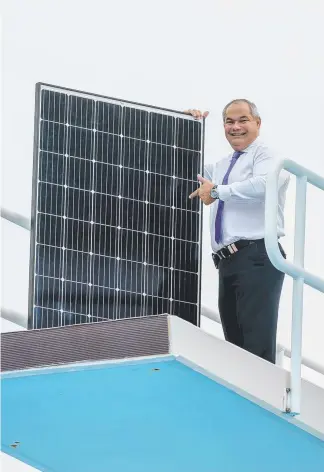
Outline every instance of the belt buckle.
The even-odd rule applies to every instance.
[[[229,257],[239,251],[238,250],[238,249],[234,242],[217,251],[218,252],[214,254],[219,257],[219,260],[230,258]]]
[[[227,246],[228,249],[231,254],[233,254],[239,251],[238,250],[238,249],[235,243],[231,243],[231,244]]]
[[[238,252],[238,249],[235,243],[231,243],[220,250],[221,253],[224,259],[226,259],[230,257],[237,252]],[[224,250],[225,254],[223,252]],[[226,252],[227,250],[227,254]]]

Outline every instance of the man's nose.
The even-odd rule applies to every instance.
[[[240,126],[239,122],[234,122],[232,126],[232,129],[235,130],[240,130]]]

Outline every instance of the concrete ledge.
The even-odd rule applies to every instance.
[[[323,440],[324,440],[324,390],[308,381],[302,380],[302,390],[301,415],[293,418],[284,413],[284,405],[285,391],[290,381],[289,373],[282,368],[257,357],[221,339],[215,337],[177,317],[169,316],[170,354],[174,355],[180,361],[227,387],[246,398]]]

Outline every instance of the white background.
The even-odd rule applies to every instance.
[[[230,149],[223,135],[221,112],[224,105],[233,98],[248,98],[257,104],[263,120],[261,135],[266,143],[276,150],[279,158],[291,158],[318,173],[324,175],[324,54],[324,6],[322,0],[165,0],[161,1],[143,0],[88,1],[80,0],[6,0],[3,4],[3,109],[2,206],[30,217],[33,140],[34,94],[36,82],[43,82],[173,109],[200,108],[212,112],[206,123],[206,162],[210,163],[222,158]],[[2,221],[3,266],[2,285],[2,305],[23,312],[27,312],[29,237],[27,232]],[[323,233],[324,219],[324,193],[309,187],[307,206],[305,266],[309,270],[323,277],[324,251]],[[324,364],[324,295],[306,287],[304,307],[303,354]],[[208,210],[206,210],[204,231],[202,303],[212,309],[217,310],[217,274],[211,262],[208,229]],[[280,310],[278,342],[290,346],[290,333],[292,283],[288,277],[284,286]],[[287,236],[283,244],[290,260],[293,256],[294,204],[294,179],[291,180],[286,211]],[[212,323],[205,321],[204,325],[214,331]]]

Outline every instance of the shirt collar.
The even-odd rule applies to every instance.
[[[243,153],[247,153],[249,151],[254,147],[258,145],[260,142],[260,140],[259,135],[249,146],[242,151]]]
[[[244,154],[248,152],[256,146],[261,142],[259,135],[250,145],[245,148],[242,152]],[[231,153],[228,156],[228,157],[230,160],[233,156],[234,152],[236,152],[236,151],[232,149]]]

